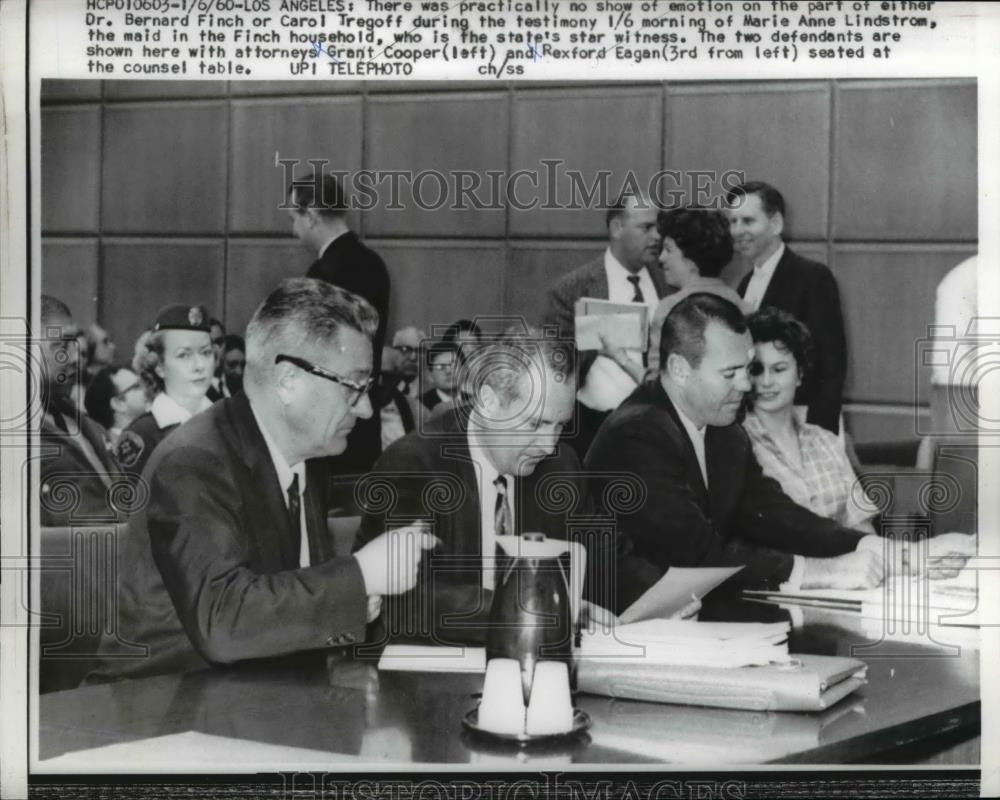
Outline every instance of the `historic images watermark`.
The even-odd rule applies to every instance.
[[[746,181],[741,170],[660,170],[645,178],[630,170],[622,177],[609,170],[585,171],[567,168],[564,159],[541,159],[537,167],[509,172],[505,170],[356,170],[330,169],[327,159],[282,158],[276,151],[275,166],[282,168],[283,186],[311,188],[321,207],[335,207],[343,203],[350,210],[365,211],[377,208],[392,211],[413,210],[556,210],[607,209],[622,195],[635,195],[660,208],[675,208],[688,204],[705,208],[720,209],[726,207],[726,193]],[[345,198],[323,197],[322,174],[334,175],[343,187]],[[286,195],[278,205],[279,210],[294,211],[296,207]],[[309,177],[296,177],[296,169],[308,166],[313,171]]]

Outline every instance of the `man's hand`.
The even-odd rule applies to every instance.
[[[969,534],[953,532],[939,535],[910,546],[927,547],[927,577],[931,579],[942,579],[955,577],[964,566],[968,559],[976,555],[976,536]]]
[[[360,567],[368,595],[391,595],[405,593],[416,585],[419,563],[424,550],[430,549],[440,543],[439,539],[428,532],[426,524],[419,523],[386,532],[371,541],[354,554]]]
[[[678,611],[671,614],[670,619],[679,619],[683,620],[687,619],[696,618],[702,607],[701,600],[692,595],[692,601]]]
[[[870,589],[882,584],[884,577],[884,566],[882,556],[870,549],[863,549],[832,558],[806,558],[801,588],[806,589],[826,588],[843,589]]]

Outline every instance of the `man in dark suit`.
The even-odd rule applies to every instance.
[[[55,298],[43,294],[41,301],[41,318],[44,335],[39,340],[43,370],[39,378],[44,413],[40,423],[40,519],[42,526],[64,526],[74,522],[107,523],[121,521],[122,513],[111,501],[116,492],[115,485],[127,491],[127,485],[109,455],[101,427],[78,409],[72,399],[72,392],[80,377],[79,331],[67,306]]]
[[[746,565],[730,584],[775,589],[785,582],[792,588],[872,588],[884,580],[883,540],[818,516],[788,498],[775,481],[763,475],[742,426],[735,421],[744,395],[751,388],[746,371],[752,359],[753,343],[741,311],[731,302],[712,294],[696,293],[682,300],[667,316],[661,334],[659,380],[643,385],[613,413],[597,435],[584,463],[588,469],[606,473],[633,473],[646,487],[644,502],[617,517],[621,546],[618,561],[618,609],[624,608],[672,567]],[[958,562],[974,552],[972,537],[949,534],[933,539],[927,563],[932,569],[954,549]]]
[[[310,180],[293,182],[289,189],[289,211],[294,235],[318,256],[307,273],[308,277],[326,281],[362,297],[378,311],[379,321],[373,340],[373,375],[379,375],[389,310],[390,281],[386,265],[380,256],[362,243],[358,236],[349,230],[347,223],[347,199],[340,181],[333,174],[316,172]],[[357,474],[368,471],[381,451],[379,414],[374,414],[371,418],[359,421],[348,441],[348,446],[344,453],[331,461],[331,469],[338,474]]]
[[[648,305],[650,318],[661,298],[670,292],[658,262],[662,240],[657,229],[657,209],[647,196],[624,194],[607,211],[606,220],[609,244],[604,254],[564,276],[549,291],[544,324],[557,326],[561,337],[572,339],[575,333],[575,304],[582,296],[624,303],[633,302]],[[597,429],[610,412],[638,386],[643,372],[642,353],[616,349],[581,353],[578,429],[574,444],[582,457]]]
[[[535,532],[557,539],[569,539],[568,519],[588,502],[581,467],[572,449],[557,444],[561,430],[573,413],[575,381],[569,349],[529,333],[508,335],[483,346],[477,353],[477,363],[497,365],[482,370],[483,379],[470,406],[457,406],[392,444],[379,460],[373,472],[360,481],[356,494],[364,516],[359,542],[363,544],[389,525],[428,519],[441,544],[422,562],[417,589],[388,603],[384,622],[386,636],[423,639],[452,644],[484,641],[494,581],[495,536]]]
[[[372,414],[368,393],[372,371],[371,338],[377,327],[377,314],[364,300],[329,284],[311,279],[291,279],[282,283],[257,310],[247,328],[247,363],[243,393],[220,401],[166,439],[151,457],[142,475],[149,492],[148,504],[133,515],[123,553],[116,631],[102,642],[100,663],[90,679],[140,676],[196,669],[211,665],[360,642],[378,603],[371,599],[412,588],[422,548],[432,545],[433,537],[413,527],[376,536],[352,557],[335,558],[326,530],[328,476],[321,458],[342,451],[354,421]],[[119,657],[123,643],[147,647],[149,656],[140,659]]]
[[[815,367],[797,393],[796,404],[807,406],[807,421],[821,426],[836,434],[839,430],[842,399],[847,367],[847,346],[837,281],[827,266],[795,254],[782,240],[785,209],[784,199],[778,190],[764,182],[751,182],[732,189],[727,195],[728,213],[735,248],[754,268],[739,283],[739,293],[753,310],[771,306],[787,311],[806,325],[812,335],[815,351]]]

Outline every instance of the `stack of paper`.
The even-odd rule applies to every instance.
[[[581,639],[580,658],[615,662],[729,668],[789,661],[787,637],[790,629],[789,623],[749,623],[701,622],[686,620],[653,619],[640,622],[614,626],[611,630],[585,633]]]
[[[594,298],[581,298],[575,304],[575,323],[576,345],[579,350],[598,350],[602,348],[601,337],[609,346],[644,351],[648,345],[648,306],[640,303],[620,303]]]
[[[883,586],[867,590],[843,590],[825,589],[786,591],[744,590],[744,597],[775,603],[808,606],[847,612],[867,619],[890,620],[918,625],[927,624],[941,624],[971,626],[979,625],[978,596],[974,571],[964,570],[954,579],[938,580],[901,576],[889,579]]]

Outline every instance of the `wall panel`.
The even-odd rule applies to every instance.
[[[103,256],[102,290],[99,300],[99,318],[106,321],[121,353],[128,353],[139,334],[154,323],[157,312],[164,306],[175,303],[205,305],[212,316],[223,313],[223,265],[224,247],[221,240],[165,240],[113,239],[104,241]]]
[[[427,241],[383,241],[368,242],[385,259],[392,283],[389,326],[389,334],[402,327],[415,324],[429,334],[432,326],[445,326],[458,319],[500,315],[503,311],[501,302],[504,259],[504,247],[499,244],[468,244]]]
[[[453,171],[475,171],[486,185],[485,171],[505,169],[507,161],[507,94],[494,92],[476,95],[440,94],[427,96],[379,97],[370,99],[365,131],[366,143],[365,168],[375,170],[403,170],[414,176],[412,181],[401,180],[400,210],[392,210],[384,198],[366,216],[366,233],[371,236],[481,236],[498,237],[504,234],[504,212],[502,208],[477,210],[471,198],[465,203],[466,208],[454,208],[456,197],[449,187],[454,183]],[[443,174],[444,187],[433,177],[416,178],[425,171]],[[381,198],[388,196],[390,183],[386,181],[379,188]],[[489,198],[484,188],[476,195]],[[422,208],[416,201],[423,197]],[[439,206],[433,211],[426,206]]]
[[[775,186],[785,196],[787,208],[786,229],[788,235],[800,238],[824,238],[827,234],[828,200],[828,165],[830,145],[830,88],[824,83],[775,82],[767,84],[736,83],[669,87],[666,114],[665,169],[686,171],[709,171],[720,175],[731,170],[743,173],[747,181],[763,180]],[[707,180],[687,174],[683,183],[688,203],[696,199],[695,190]],[[672,178],[663,182],[664,194],[678,185]],[[697,198],[700,205],[708,204],[709,196]],[[740,181],[735,178],[725,181],[729,187]],[[713,196],[719,191],[719,183],[713,183]]]
[[[228,331],[243,335],[247,323],[258,305],[282,280],[292,277],[304,277],[313,259],[303,246],[294,239],[273,240],[261,239],[235,239],[228,242],[228,250],[224,318]]]
[[[100,151],[101,133],[101,112],[99,106],[82,107],[58,107],[46,109],[42,112],[42,194],[42,228],[47,232],[72,233],[96,233],[98,229],[98,216],[100,192],[100,163],[92,156]]]
[[[605,248],[598,242],[575,247],[564,244],[523,243],[511,248],[504,294],[504,313],[510,315],[521,315],[531,324],[540,325],[546,310],[548,291],[557,280],[574,269],[603,254]]]
[[[834,236],[845,239],[975,241],[977,234],[976,86],[973,82],[901,87],[886,84],[847,83],[838,91],[836,171],[836,218]]]
[[[97,238],[65,239],[43,240],[42,251],[42,293],[56,297],[69,307],[77,324],[81,327],[85,327],[98,320],[98,294],[99,290],[98,265],[99,246]]]
[[[511,173],[524,169],[537,178],[537,189],[527,177],[515,183],[518,203],[528,206],[533,198],[537,205],[528,209],[510,209],[510,234],[525,237],[571,237],[602,238],[606,237],[605,204],[613,202],[631,173],[643,189],[660,167],[660,148],[662,125],[662,89],[654,88],[527,90],[515,92],[513,103]],[[579,172],[578,189],[575,200],[568,171]],[[586,193],[604,184],[604,193],[587,202]],[[542,162],[555,159],[561,163],[550,167]],[[555,175],[554,188],[549,176]]]
[[[200,103],[114,105],[106,107],[102,188],[102,224],[104,233],[221,234],[224,230],[225,218],[226,162],[225,158],[227,111],[225,103]]]
[[[295,179],[308,179],[312,172],[309,159],[326,161],[326,170],[356,172],[361,166],[362,125],[361,102],[356,98],[302,98],[293,100],[233,101],[232,107],[230,176],[239,176],[237,186],[231,186],[229,197],[229,231],[238,233],[285,234],[290,230],[288,212],[278,208],[284,201],[289,181],[284,167],[277,163],[277,159],[298,159],[301,163],[294,170]]]
[[[840,285],[850,352],[846,396],[855,401],[914,403],[916,380],[921,382],[920,396],[927,396],[928,373],[915,365],[916,342],[928,335],[928,327],[933,321],[935,288],[950,269],[970,255],[969,250],[943,247],[927,248],[899,246],[868,247],[857,245],[834,248],[835,271]]]

